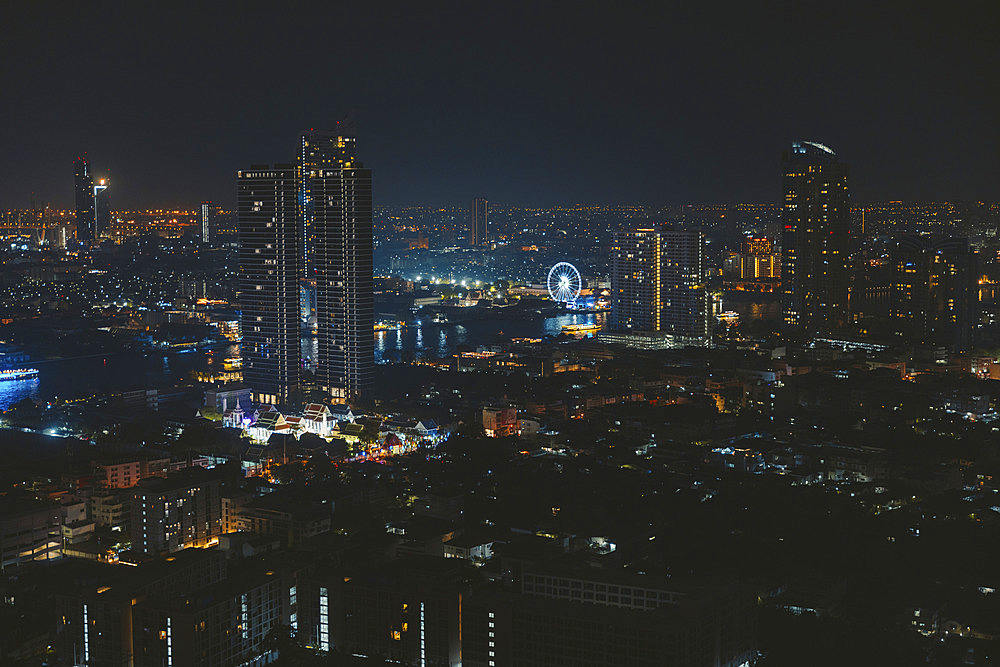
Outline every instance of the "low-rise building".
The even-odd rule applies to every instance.
[[[330,409],[327,405],[318,403],[311,403],[306,406],[302,416],[302,424],[305,431],[310,433],[314,433],[323,437],[329,437],[333,431],[336,421]]]
[[[11,567],[33,562],[54,560],[60,558],[62,513],[58,505],[43,501],[5,496],[0,496],[0,571],[5,571]]]
[[[261,537],[265,536],[280,539],[284,546],[291,546],[316,535],[327,532],[331,529],[333,506],[329,503],[314,503],[296,494],[274,492],[260,497],[245,501],[235,508],[235,519],[239,531]]]
[[[109,488],[120,489],[130,488],[143,479],[151,477],[165,477],[169,471],[170,465],[170,458],[155,458],[151,459],[123,460],[101,465],[105,476],[105,483]]]
[[[90,497],[90,515],[96,525],[110,528],[118,532],[126,529],[128,521],[128,502],[124,494],[104,493],[98,493]]]
[[[482,415],[483,428],[487,437],[505,437],[517,435],[518,427],[517,410],[513,407],[505,407],[487,406],[483,408]]]

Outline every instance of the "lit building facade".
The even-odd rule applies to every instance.
[[[781,258],[771,240],[767,238],[748,237],[742,240],[738,250],[729,254],[724,264],[725,285],[729,290],[772,292],[780,287]]]
[[[53,503],[0,496],[0,572],[5,572],[8,568],[27,563],[54,560],[60,557],[59,551],[61,544],[61,513],[59,507]]]
[[[739,279],[744,280],[771,280],[780,277],[780,259],[774,252],[772,241],[766,238],[749,238],[744,241],[741,249],[739,265]]]
[[[202,242],[209,244],[212,240],[215,214],[215,205],[211,202],[202,202],[200,206],[200,218],[199,218]]]
[[[518,421],[516,409],[513,407],[501,407],[487,406],[483,408],[482,417],[484,431],[487,437],[506,437],[518,435]]]
[[[979,318],[978,287],[978,258],[965,237],[906,236],[898,241],[891,260],[893,270],[889,304],[889,315],[897,322],[900,333],[913,342],[943,346],[955,352],[967,351],[972,345],[974,332]]]
[[[374,307],[373,260],[372,173],[356,158],[354,137],[324,133],[322,137],[323,150],[317,149],[300,162],[300,183],[308,212],[305,219],[311,258],[311,279],[315,280],[315,299],[318,351],[316,376],[319,387],[336,401],[354,400],[370,390],[374,374]]]
[[[283,403],[298,386],[300,374],[299,268],[298,191],[295,166],[276,165],[272,167],[257,166],[238,172],[237,207],[238,211],[241,326],[243,334],[242,348],[244,381],[250,386],[257,401],[270,404]]]
[[[299,184],[301,250],[302,256],[301,267],[305,278],[312,278],[314,274],[313,260],[316,240],[314,227],[315,219],[315,193],[313,187],[313,180],[321,170],[336,170],[345,164],[357,162],[354,136],[346,136],[344,130],[326,131],[311,129],[301,136],[297,161],[297,175]]]
[[[488,242],[488,201],[484,198],[477,198],[472,200],[470,208],[469,233],[469,242],[471,246],[485,246]]]
[[[803,328],[808,333],[826,332],[845,325],[848,321],[849,274],[848,257],[850,238],[849,169],[830,148],[816,142],[795,141],[783,155],[783,192],[782,279],[783,315],[786,324]]]
[[[612,278],[610,329],[612,334],[658,334],[672,337],[685,344],[706,345],[709,341],[709,301],[705,283],[705,236],[699,231],[683,231],[659,227],[616,232],[612,246],[611,273]]]
[[[111,213],[110,190],[110,179],[105,178],[97,180],[93,187],[94,195],[94,208],[95,228],[98,239],[106,239],[111,237]]]
[[[148,478],[137,483],[131,494],[130,533],[132,537],[132,548],[139,553],[148,554],[177,551],[192,546],[207,546],[211,540],[222,534],[222,507],[219,477],[198,467],[169,475],[165,478]]]

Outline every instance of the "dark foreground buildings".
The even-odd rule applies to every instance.
[[[401,664],[494,667],[502,665],[664,665],[737,667],[756,655],[756,601],[753,595],[731,589],[693,586],[664,578],[604,571],[574,561],[527,568],[516,582],[468,585],[470,572],[456,559],[414,556],[380,566],[325,570],[321,567],[298,581],[296,618],[303,642],[350,655],[377,655]]]
[[[54,645],[65,665],[156,667],[264,665],[275,655],[263,644],[268,632],[285,617],[287,595],[279,574],[258,565],[227,565],[225,555],[217,550],[190,549],[133,567],[107,565],[86,561],[71,561],[53,572],[44,586],[54,603],[53,612],[57,618]]]

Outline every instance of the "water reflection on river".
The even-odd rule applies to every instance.
[[[503,339],[514,337],[535,337],[560,335],[565,324],[604,324],[605,313],[564,315],[537,320],[486,320],[472,321],[456,324],[415,323],[398,330],[384,330],[375,332],[375,357],[377,363],[401,360],[405,352],[412,352],[415,359],[438,359],[450,356],[456,348],[491,344]],[[315,359],[319,351],[315,337],[303,341],[303,355],[308,359]]]
[[[0,410],[4,410],[26,397],[36,401],[49,401],[55,398],[78,398],[101,393],[118,392],[129,389],[167,386],[190,376],[192,371],[221,368],[225,358],[239,356],[239,346],[235,344],[210,349],[194,350],[182,353],[128,352],[99,354],[67,359],[33,360],[29,364],[39,370],[39,376],[28,380],[0,381]]]
[[[41,371],[38,377],[25,380],[0,381],[0,411],[25,398],[39,401],[49,401],[56,397],[73,398],[102,393],[117,392],[132,388],[163,387],[188,377],[194,370],[221,369],[224,358],[240,356],[238,344],[207,350],[195,350],[185,353],[154,353],[126,352],[69,359],[32,361],[31,365]],[[375,332],[375,355],[377,363],[401,360],[406,352],[412,352],[415,358],[443,358],[451,355],[457,347],[490,344],[509,337],[535,337],[560,335],[563,325],[595,323],[604,326],[605,314],[568,314],[537,320],[480,320],[454,324],[413,324],[402,329]],[[304,338],[302,344],[302,354],[308,359],[316,359],[317,343],[315,338]]]

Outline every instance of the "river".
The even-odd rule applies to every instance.
[[[192,371],[209,369],[221,365],[223,358],[239,356],[238,344],[213,349],[170,354],[129,352],[64,359],[31,361],[30,365],[39,369],[39,376],[28,380],[0,381],[0,411],[25,398],[40,401],[50,401],[56,398],[71,399],[135,388],[168,386],[189,376]],[[604,323],[605,314],[568,314],[536,320],[490,320],[472,321],[459,324],[413,324],[402,329],[376,332],[375,347],[376,364],[400,360],[405,351],[411,351],[415,358],[443,358],[451,355],[457,347],[487,345],[512,337],[537,337],[558,335],[565,324]],[[304,357],[315,358],[316,338],[304,338],[302,344]]]

